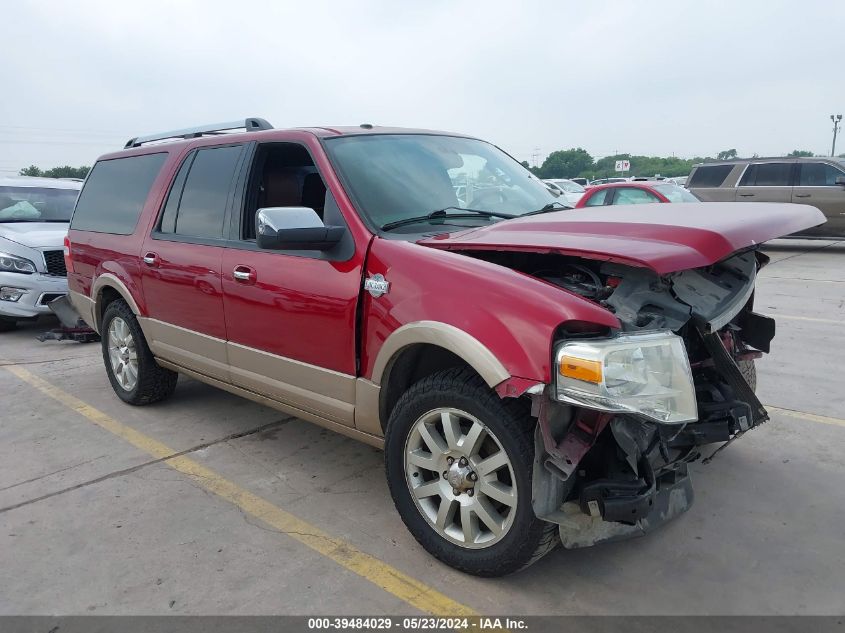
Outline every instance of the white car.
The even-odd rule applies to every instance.
[[[552,191],[565,199],[568,205],[574,207],[586,191],[581,185],[568,179],[547,179],[543,181]]]
[[[64,259],[63,244],[72,212],[82,183],[71,180],[29,177],[0,178],[0,332],[13,329],[17,321],[29,320],[50,312],[48,302],[67,294],[67,276]]]

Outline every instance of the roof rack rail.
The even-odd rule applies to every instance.
[[[206,125],[201,126],[131,138],[125,145],[125,149],[140,146],[145,143],[163,140],[182,138],[196,138],[206,135],[220,134],[230,130],[243,129],[247,131],[256,131],[273,129],[272,125],[263,118],[251,117],[244,120]]]

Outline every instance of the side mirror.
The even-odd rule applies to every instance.
[[[314,209],[306,207],[272,207],[259,209],[256,214],[256,237],[258,248],[272,250],[327,250],[339,243],[346,231],[344,226],[325,226]]]
[[[845,186],[845,176],[837,176],[834,181],[836,185]]]

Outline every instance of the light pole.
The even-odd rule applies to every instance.
[[[842,113],[837,115],[830,115],[830,118],[834,125],[833,128],[833,137],[831,153],[831,157],[835,157],[835,149],[837,133],[841,128],[840,123],[843,117]]]

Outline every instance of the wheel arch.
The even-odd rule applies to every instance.
[[[94,304],[93,317],[95,321],[94,329],[100,333],[102,319],[108,305],[114,300],[121,299],[125,301],[135,315],[139,316],[141,313],[137,304],[133,298],[131,293],[124,283],[114,275],[110,273],[103,273],[97,277],[92,286],[91,294]]]
[[[433,321],[422,321],[404,325],[393,332],[383,344],[376,358],[372,374],[373,382],[380,387],[378,407],[381,426],[384,431],[393,408],[400,397],[415,382],[440,370],[452,367],[465,366],[476,372],[489,387],[494,388],[511,377],[508,371],[491,351],[473,336],[455,326]]]

